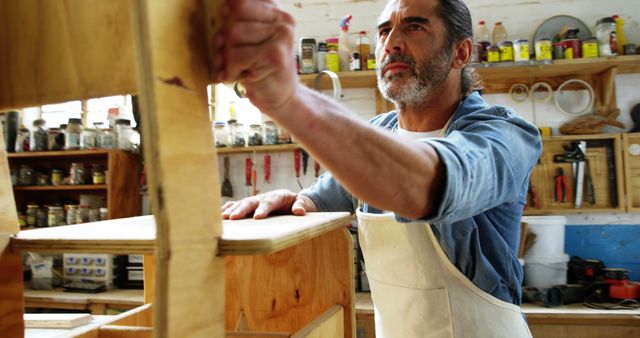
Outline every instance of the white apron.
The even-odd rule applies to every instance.
[[[399,223],[395,221],[393,214],[367,214],[358,212],[359,230],[359,240],[364,256],[367,275],[374,305],[376,333],[376,338],[410,338],[414,337],[443,338],[494,338],[498,337],[513,338],[530,338],[531,334],[518,306],[500,300],[483,291],[475,285],[452,264],[438,242],[429,224],[423,223]]]

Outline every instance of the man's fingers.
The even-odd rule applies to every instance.
[[[315,205],[312,200],[311,201],[308,197],[301,195],[297,195],[296,200],[293,205],[292,208],[292,213],[295,215],[299,216],[303,216],[308,212],[313,212],[317,211],[317,209]]]
[[[281,12],[273,1],[258,1],[236,0],[227,1],[226,6],[229,6],[230,11],[230,15],[228,19],[232,22],[236,20],[245,21],[257,21],[266,23],[275,22],[280,17]]]
[[[250,21],[241,21],[236,23],[228,28],[227,34],[227,40],[229,41],[230,47],[248,45],[254,45],[263,43],[276,34],[277,26],[271,23],[266,23]]]
[[[229,219],[233,219],[232,220],[245,218],[248,214],[254,211],[258,204],[258,201],[254,199],[244,199],[238,203],[237,207],[229,214]]]

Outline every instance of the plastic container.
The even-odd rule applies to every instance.
[[[623,18],[619,17],[619,15],[613,15],[612,17],[615,21],[617,45],[617,54],[620,55],[626,55],[625,51],[624,50],[624,46],[627,45],[626,39],[624,31],[624,26],[625,22]]]
[[[486,62],[487,60],[487,55],[488,49],[491,45],[491,35],[489,29],[484,20],[480,20],[478,24],[476,30],[476,43],[479,44],[478,49],[478,55],[479,61]]]
[[[317,67],[316,67],[318,71],[328,70],[327,65],[326,59],[328,50],[327,45],[325,42],[319,42],[318,45],[318,49],[316,61],[317,65]]]
[[[502,42],[508,40],[508,35],[506,30],[504,26],[501,21],[497,21],[494,26],[492,33],[492,42],[494,45],[498,45]]]
[[[340,22],[339,47],[338,51],[340,59],[340,68],[343,72],[350,69],[350,56],[352,52],[352,46],[349,42],[349,28],[352,17],[351,15],[346,15],[348,16],[343,17]]]
[[[65,133],[65,143],[64,150],[75,150],[80,149],[80,140],[82,129],[82,120],[79,118],[69,118]]]
[[[541,289],[549,288],[555,285],[562,285],[567,284],[567,272],[568,268],[567,263],[569,260],[569,255],[565,254],[535,258],[526,258],[526,265],[524,265],[524,281],[525,286],[534,287]]]
[[[617,44],[616,23],[614,19],[610,17],[606,17],[597,21],[596,29],[596,33],[599,45],[599,52],[600,56],[611,56],[617,54]]]
[[[300,74],[309,74],[317,72],[316,67],[317,59],[316,40],[313,38],[309,38],[305,37],[300,39],[299,49],[300,61]]]
[[[367,68],[368,57],[370,53],[370,40],[368,35],[366,31],[360,31],[356,41],[356,50],[360,55],[360,70],[366,70]]]
[[[44,151],[48,150],[48,133],[45,126],[46,123],[44,119],[37,119],[33,121],[33,126],[31,135],[30,150],[33,151]]]
[[[564,255],[565,232],[565,228],[567,221],[564,216],[528,216],[521,219],[528,224],[528,229],[536,235],[534,243],[530,249],[526,252],[524,257],[528,263],[530,258],[556,256]]]

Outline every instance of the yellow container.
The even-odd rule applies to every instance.
[[[537,41],[536,40],[535,46],[536,56],[536,60],[542,61],[545,60],[552,60],[552,47],[551,40],[547,39],[542,39]]]
[[[490,63],[496,62],[500,62],[500,51],[499,47],[495,46],[490,46],[487,53],[487,61]]]
[[[504,41],[499,44],[500,53],[500,61],[504,62],[505,61],[514,61],[514,50],[513,43],[509,41]]]
[[[598,43],[597,39],[592,37],[593,38],[588,38],[583,41],[582,48],[582,54],[584,58],[597,58],[599,55],[599,50]]]
[[[336,72],[336,73],[340,71],[340,58],[338,52],[333,50],[331,50],[327,53],[326,58],[326,65],[329,71]]]

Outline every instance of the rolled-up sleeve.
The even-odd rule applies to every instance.
[[[435,148],[445,169],[446,179],[440,203],[435,213],[417,221],[433,223],[450,223],[474,216],[505,203],[513,203],[520,199],[523,185],[528,183],[529,175],[541,153],[540,135],[536,127],[512,113],[507,107],[494,106],[459,118],[450,128],[451,132],[446,137],[424,140]],[[413,221],[397,215],[396,220],[403,222]]]
[[[328,172],[326,172],[310,187],[302,190],[300,194],[310,198],[314,203],[319,212],[344,211],[354,213],[357,203],[349,192],[347,192],[337,180]]]

